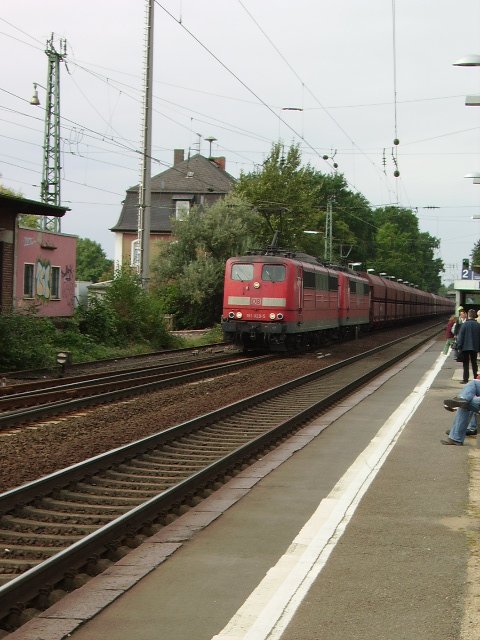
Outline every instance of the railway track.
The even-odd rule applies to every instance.
[[[96,457],[0,495],[0,616],[4,630],[13,630],[20,620],[18,603],[39,610],[49,605],[48,592],[57,589],[71,590],[74,572],[95,574],[99,572],[102,560],[119,558],[115,550],[140,541],[163,525],[170,513],[178,513],[199,498],[205,489],[233,474],[277,441],[291,434],[302,424],[346,394],[351,392],[432,338],[432,331],[421,331],[264,392],[113,451]]]
[[[63,413],[85,407],[125,398],[159,389],[187,383],[207,377],[225,374],[233,370],[272,359],[272,354],[255,357],[244,357],[237,354],[222,353],[205,357],[200,360],[195,359],[185,362],[157,365],[146,368],[135,369],[124,372],[106,372],[94,376],[77,376],[61,383],[49,381],[42,381],[4,389],[0,395],[0,430],[46,417]]]
[[[87,376],[91,375],[94,370],[106,370],[110,373],[114,370],[128,370],[134,368],[135,363],[140,363],[144,366],[150,362],[154,365],[161,363],[167,364],[172,361],[178,362],[195,358],[206,356],[226,350],[233,350],[232,346],[225,343],[214,343],[206,345],[166,350],[122,357],[111,358],[94,361],[71,363],[64,368],[57,364],[51,367],[36,369],[5,371],[0,373],[0,379],[5,385],[13,383],[17,384],[24,380],[38,382],[53,378],[74,377],[88,370]],[[5,388],[0,386],[0,393]]]

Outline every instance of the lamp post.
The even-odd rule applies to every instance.
[[[212,143],[218,140],[215,137],[211,136],[205,138],[206,141],[209,142],[209,159],[212,159]]]

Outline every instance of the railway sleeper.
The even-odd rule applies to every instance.
[[[210,442],[218,442],[231,444],[233,446],[240,444],[244,441],[246,437],[250,437],[250,433],[238,434],[237,433],[226,435],[228,434],[222,434],[208,434],[208,438]],[[191,435],[191,441],[196,442],[201,440],[200,436]]]
[[[144,454],[141,459],[132,460],[128,463],[136,467],[140,467],[156,469],[163,464],[165,468],[179,467],[177,468],[190,468],[196,466],[196,463],[189,460],[181,459],[177,458],[174,453],[168,453],[163,450],[157,450],[148,454]]]
[[[38,506],[44,506],[47,512],[56,512],[60,514],[64,514],[69,517],[73,517],[85,519],[94,518],[97,520],[108,522],[111,518],[124,513],[124,509],[108,505],[102,505],[102,514],[99,513],[98,506],[87,504],[72,503],[68,501],[63,501],[45,497]]]
[[[135,486],[134,483],[129,483],[129,487],[112,482],[109,486],[108,482],[102,483],[99,478],[99,481],[91,484],[80,483],[77,488],[81,490],[96,496],[97,495],[118,498],[133,498],[137,497],[141,500],[143,496],[150,496],[158,494],[158,488],[148,488]]]
[[[118,490],[122,490],[122,489],[148,492],[152,491],[156,492],[164,490],[164,481],[162,478],[156,477],[157,482],[153,482],[152,478],[142,481],[134,479],[128,476],[124,476],[124,479],[116,478],[118,479],[108,478],[99,478],[97,481],[97,486],[101,486]]]
[[[207,462],[213,460],[214,460],[218,457],[218,453],[215,451],[203,451],[196,449],[187,450],[184,448],[174,449],[173,447],[170,452],[177,458],[191,460],[192,458]]]
[[[113,496],[110,494],[103,494],[75,491],[62,491],[59,497],[77,502],[89,504],[96,504],[100,507],[107,503],[111,505],[123,506],[127,509],[131,506],[137,506],[138,502],[139,501],[132,498],[117,496]]]
[[[121,473],[123,475],[134,475],[141,471],[141,477],[158,477],[158,473],[165,473],[183,475],[190,473],[194,473],[203,467],[200,464],[196,465],[188,465],[158,464],[151,464],[147,470],[143,467],[126,467],[122,466],[117,473]]]
[[[19,558],[24,559],[30,559],[41,560],[46,559],[58,553],[69,545],[64,545],[56,547],[51,546],[44,546],[22,545],[10,543],[7,547],[0,549],[0,564],[2,564],[5,559],[10,559],[15,560]]]
[[[19,574],[24,572],[36,566],[39,562],[32,562],[31,559],[13,558],[7,558],[2,560],[0,570],[4,575],[10,574],[10,581],[13,575]]]
[[[106,477],[109,478],[122,480],[126,476],[134,481],[135,480],[142,482],[150,482],[154,479],[158,479],[160,471],[162,473],[168,472],[167,473],[173,476],[185,475],[189,471],[185,469],[178,470],[165,466],[165,468],[160,469],[156,472],[151,472],[143,474],[134,473],[127,471],[123,472],[117,471],[111,471],[107,472]],[[192,467],[191,471],[196,471],[199,467]]]
[[[13,530],[17,530],[30,532],[34,529],[35,533],[44,534],[56,535],[57,533],[62,535],[66,532],[70,535],[74,536],[76,535],[80,537],[97,530],[98,526],[82,523],[58,522],[53,522],[45,520],[33,520],[24,518],[4,516],[2,519],[2,525],[10,524]]]
[[[204,446],[200,445],[195,445],[195,443],[190,442],[184,444],[180,446],[178,450],[181,455],[202,455],[215,456],[222,455],[223,453],[231,451],[231,447],[227,444],[220,443],[216,444],[210,443],[206,443]]]
[[[77,536],[65,535],[58,535],[52,536],[49,534],[40,534],[29,532],[14,531],[6,529],[0,529],[0,545],[8,545],[10,540],[22,541],[26,544],[33,545],[39,542],[45,542],[49,543],[56,541],[69,544],[74,542],[77,540]]]

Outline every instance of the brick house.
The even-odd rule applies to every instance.
[[[197,154],[185,160],[183,149],[175,149],[174,154],[174,165],[151,179],[151,209],[150,260],[157,254],[155,246],[160,241],[169,241],[172,237],[172,218],[177,218],[194,205],[209,206],[230,192],[235,180],[225,169],[225,158],[208,158]],[[115,233],[115,264],[120,265],[126,261],[130,264],[134,264],[138,245],[138,185],[127,190],[118,222],[110,230]]]
[[[32,200],[0,194],[0,313],[30,309],[34,307],[39,315],[55,317],[59,316],[64,317],[71,316],[74,311],[76,254],[76,236],[20,227],[18,223],[18,216],[22,214],[55,217],[63,217],[68,208],[50,205]]]

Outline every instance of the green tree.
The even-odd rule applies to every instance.
[[[178,327],[202,328],[219,321],[222,307],[223,281],[225,262],[228,257],[244,253],[249,248],[256,246],[262,221],[250,205],[236,195],[230,195],[208,208],[194,207],[184,219],[175,221],[173,225],[174,241],[161,245],[159,254],[152,265],[152,290],[162,299],[164,312],[175,314]]]
[[[87,238],[79,238],[77,241],[77,249],[76,260],[77,264],[76,271],[76,279],[94,282],[110,279],[113,275],[113,261],[108,259],[104,251],[99,243]]]
[[[397,207],[387,207],[375,210],[375,220],[376,226],[374,264],[377,271],[384,271],[391,275],[416,284],[422,289],[434,292],[438,291],[441,285],[440,273],[444,271],[443,261],[435,257],[435,251],[439,246],[439,240],[427,233],[419,231],[417,217],[411,210]]]
[[[41,230],[41,217],[33,214],[20,214],[17,218],[19,225],[30,229],[34,229]]]
[[[477,271],[480,271],[480,238],[475,244],[472,250],[471,256],[472,264],[473,267],[477,267]]]
[[[282,246],[293,246],[304,230],[310,229],[317,202],[317,191],[319,187],[316,171],[309,166],[302,166],[299,145],[292,145],[286,151],[282,143],[275,143],[272,147],[270,154],[264,162],[260,171],[247,174],[242,173],[235,187],[234,192],[252,204],[260,215],[262,223],[259,229],[261,244],[268,244],[271,240],[274,232],[279,230]]]
[[[16,192],[13,190],[0,183],[0,194],[9,196],[18,197],[23,197],[21,193],[20,192]]]
[[[41,217],[33,214],[22,214],[16,217],[19,225],[25,227],[33,229],[41,229]],[[5,195],[21,198],[24,196],[19,192],[17,192],[7,187],[0,183],[0,194]]]
[[[332,221],[332,246],[335,262],[358,261],[366,263],[373,251],[375,229],[372,210],[364,196],[350,190],[344,177],[340,174],[326,175],[313,169],[310,165],[302,166],[299,146],[293,144],[287,151],[281,143],[276,143],[259,171],[248,174],[242,174],[234,191],[248,200],[258,211],[263,222],[259,238],[264,246],[270,241],[274,231],[280,231],[280,245],[320,256],[324,256],[326,214],[328,203],[332,205],[333,212]],[[305,234],[306,229],[317,232],[316,236]]]

